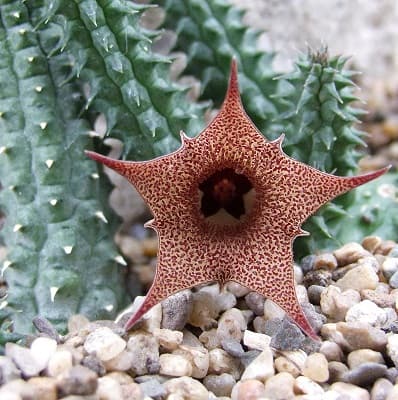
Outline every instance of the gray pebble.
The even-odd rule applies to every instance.
[[[173,295],[166,299],[162,303],[162,318],[161,327],[166,329],[175,330],[182,330],[187,322],[192,306],[192,292],[189,290],[183,290]]]
[[[248,307],[258,316],[260,316],[264,315],[264,305],[265,299],[263,296],[256,292],[250,292],[245,296],[245,300]]]
[[[396,381],[398,377],[398,369],[395,367],[390,367],[392,368],[388,368],[385,374],[385,378],[387,379],[394,384],[395,384]]]
[[[312,304],[317,305],[319,305],[322,292],[325,290],[325,287],[317,285],[312,285],[310,286],[309,286],[307,291],[309,300]]]
[[[301,260],[300,266],[304,273],[305,274],[314,269],[314,265],[316,258],[316,256],[314,255],[308,255]]]
[[[148,334],[140,333],[130,336],[127,346],[131,353],[133,353],[135,362],[132,367],[133,372],[138,375],[143,375],[149,373],[156,373],[160,370],[159,357],[159,344],[156,338]]]
[[[391,257],[393,257],[398,258],[398,246],[394,246],[388,253],[387,255]]]
[[[166,393],[165,389],[161,383],[157,380],[157,379],[153,378],[140,383],[140,387],[144,395],[155,399],[164,397]]]
[[[94,355],[89,355],[85,357],[84,357],[81,363],[84,366],[88,368],[94,372],[99,376],[102,376],[106,374],[106,370],[104,365],[102,361],[97,357]]]
[[[321,342],[313,339],[307,336],[305,336],[305,338],[301,344],[300,347],[300,349],[304,351],[307,355],[317,352],[319,352],[321,346]]]
[[[328,363],[329,377],[328,383],[332,383],[340,381],[341,381],[341,377],[345,374],[349,372],[349,370],[347,366],[341,362],[336,361],[332,361]]]
[[[24,377],[31,377],[39,374],[39,373],[43,368],[42,366],[31,353],[30,349],[23,347],[13,343],[6,343],[5,350],[5,355],[12,359],[12,360],[21,372]]]
[[[378,378],[384,377],[387,370],[386,366],[378,363],[372,362],[366,362],[359,365],[353,369],[348,371],[341,376],[341,381],[363,387],[369,386],[373,384]]]
[[[241,363],[245,368],[255,360],[261,353],[261,351],[257,350],[251,350],[246,352],[240,357],[240,361]]]
[[[221,340],[221,347],[229,354],[234,357],[240,357],[244,354],[244,350],[242,346],[238,341],[231,338],[225,338]]]
[[[98,385],[98,380],[97,374],[88,368],[80,365],[76,365],[64,374],[59,377],[57,384],[58,390],[61,396],[74,395],[89,395],[95,393]]]
[[[271,340],[270,346],[278,350],[296,350],[300,348],[302,344],[306,337],[296,325],[285,318],[280,326],[278,331],[274,334]]]
[[[56,329],[55,328],[51,323],[51,322],[44,317],[42,316],[37,316],[33,318],[32,322],[38,332],[42,333],[51,338],[55,340],[56,340],[58,344],[60,341],[60,336]]]
[[[312,285],[324,286],[325,287],[329,285],[331,283],[332,279],[332,274],[330,271],[321,269],[320,270],[316,270],[310,271],[304,276],[303,282],[304,286],[308,287]]]
[[[398,288],[398,271],[396,271],[391,277],[389,281],[390,286],[394,288]]]
[[[388,394],[391,390],[393,386],[393,384],[388,380],[384,378],[380,378],[375,381],[375,382],[371,390],[371,395],[370,399],[373,400],[386,400]]]
[[[223,397],[221,396],[230,397],[231,395],[232,389],[236,382],[235,378],[231,374],[224,373],[220,375],[209,375],[204,378],[203,383],[206,388],[210,391],[214,393],[218,397]]]
[[[264,324],[264,328],[262,332],[260,333],[263,333],[269,336],[273,336],[278,332],[280,331],[280,328],[283,322],[283,319],[279,318],[271,318],[273,319],[266,320]]]
[[[317,312],[316,311],[314,306],[310,303],[303,303],[301,306],[303,311],[307,318],[309,323],[312,327],[316,333],[319,333],[324,323],[326,323],[327,319],[324,315]]]
[[[4,356],[0,356],[0,386],[1,386],[10,381],[13,380],[20,378],[20,372],[15,365],[12,360]]]
[[[266,322],[264,318],[259,316],[258,316],[254,318],[253,323],[253,328],[255,332],[259,333],[263,333],[265,332],[265,328]]]

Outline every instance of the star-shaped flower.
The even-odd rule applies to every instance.
[[[158,262],[154,281],[142,305],[126,324],[127,330],[149,309],[175,292],[204,283],[217,281],[221,286],[228,281],[235,281],[277,303],[296,323],[305,333],[314,338],[318,338],[302,311],[296,296],[292,263],[292,242],[297,236],[308,234],[301,229],[302,223],[322,205],[335,197],[384,173],[388,168],[357,177],[339,177],[324,173],[290,158],[283,153],[281,146],[283,135],[275,141],[267,141],[250,120],[243,109],[238,88],[236,63],[233,61],[227,95],[219,113],[206,129],[193,139],[187,137],[181,132],[182,144],[177,151],[150,161],[136,162],[115,160],[93,152],[87,152],[88,156],[106,165],[125,177],[133,184],[150,207],[155,218],[146,225],[156,230],[159,238]]]

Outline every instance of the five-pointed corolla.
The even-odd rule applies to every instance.
[[[155,218],[146,225],[156,230],[159,242],[158,262],[154,281],[142,305],[126,324],[128,330],[149,309],[175,292],[201,284],[215,281],[222,285],[228,281],[235,281],[277,303],[309,337],[318,338],[304,314],[296,296],[292,263],[292,242],[298,236],[306,234],[301,228],[302,223],[322,205],[337,196],[383,174],[388,168],[364,175],[353,177],[339,177],[324,173],[288,157],[281,149],[283,135],[275,141],[267,141],[253,124],[243,109],[238,88],[236,63],[233,61],[228,90],[221,110],[208,127],[192,140],[181,133],[182,145],[178,150],[168,155],[144,162],[119,161],[91,152],[86,152],[91,158],[104,164],[129,180],[136,188],[150,207]]]

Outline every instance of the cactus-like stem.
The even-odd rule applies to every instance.
[[[101,172],[85,157],[83,150],[92,146],[88,123],[78,118],[81,102],[75,86],[64,82],[70,68],[70,58],[63,54],[51,57],[56,30],[54,24],[41,24],[41,18],[46,12],[47,1],[28,2],[1,0],[0,5],[0,88],[0,168],[2,187],[0,202],[7,219],[1,233],[9,250],[1,271],[8,285],[7,313],[3,316],[12,319],[14,332],[26,333],[32,331],[32,318],[38,314],[47,318],[62,332],[66,327],[66,320],[71,314],[82,313],[91,318],[112,318],[125,301],[126,293],[122,278],[122,268],[117,261],[121,259],[112,240],[115,226],[107,202],[107,190],[97,183]]]

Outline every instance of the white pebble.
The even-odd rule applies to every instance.
[[[166,350],[171,351],[177,349],[180,344],[182,343],[183,339],[183,333],[179,331],[175,331],[168,329],[161,329],[158,328],[154,329],[153,334],[158,340],[160,345]]]
[[[398,334],[392,334],[388,336],[387,341],[387,354],[391,359],[396,367],[398,367]]]
[[[300,376],[296,378],[294,386],[297,392],[304,394],[315,395],[322,395],[324,392],[323,388],[320,385],[309,378],[304,376]]]
[[[294,394],[293,387],[296,380],[289,374],[285,372],[281,372],[273,376],[268,379],[265,384],[265,398],[269,398],[273,400],[279,400],[294,399]]]
[[[189,377],[183,376],[185,377],[176,378],[168,380],[164,384],[166,391],[169,395],[166,399],[170,399],[170,394],[180,395],[182,399],[197,400],[208,400],[209,393],[202,383],[196,380]]]
[[[132,366],[135,360],[134,361],[134,356],[130,351],[125,349],[115,357],[107,361],[104,361],[104,365],[107,371],[125,371],[129,370]]]
[[[233,308],[224,312],[219,319],[218,324],[217,330],[217,334],[221,340],[225,338],[230,338],[240,342],[243,336],[243,331],[247,328],[247,324],[241,310]]]
[[[115,380],[109,377],[105,376],[98,379],[98,385],[96,393],[100,400],[124,400],[123,392],[120,384]]]
[[[207,375],[210,363],[210,358],[208,350],[202,346],[198,346],[194,347],[193,346],[181,345],[177,350],[173,351],[173,354],[177,354],[182,356],[190,362],[192,367],[192,372],[191,376],[197,379],[202,379]]]
[[[242,375],[241,380],[250,379],[256,379],[260,381],[264,382],[270,377],[274,375],[273,355],[272,350],[268,347],[267,349],[262,351],[258,357],[257,357],[247,366]]]
[[[338,287],[333,285],[329,285],[321,294],[320,305],[323,313],[330,318],[335,321],[343,321],[347,312],[351,307],[360,302],[360,294],[356,290],[350,289],[343,291]]]
[[[88,335],[85,341],[84,345],[84,349],[90,354],[94,354],[102,361],[107,361],[115,357],[119,354],[124,350],[126,346],[126,342],[119,336],[114,333],[110,328],[104,327],[100,327]]]
[[[254,349],[262,351],[263,350],[268,349],[270,344],[271,338],[270,336],[260,333],[254,332],[249,330],[245,330],[243,336],[243,343],[250,349]]]
[[[359,303],[353,306],[348,310],[345,318],[347,322],[360,322],[367,323],[373,326],[378,327],[389,327],[391,323],[395,321],[397,316],[395,311],[390,308],[382,308],[377,306],[376,304],[369,300],[364,300]]]
[[[268,320],[269,319],[278,318],[283,319],[285,315],[285,312],[275,303],[270,300],[266,299],[264,303],[264,319]]]
[[[48,362],[47,371],[47,375],[50,376],[55,377],[64,373],[71,369],[73,365],[73,361],[71,352],[66,350],[59,350],[51,356]]]
[[[339,382],[335,382],[337,383],[333,383],[330,387],[331,390],[335,391],[344,396],[344,399],[351,400],[368,400],[370,399],[369,392],[366,390],[355,385],[347,383]]]
[[[336,282],[336,286],[340,287],[342,290],[353,289],[359,291],[367,289],[375,290],[379,281],[377,274],[372,266],[368,263],[364,263],[350,270],[340,279]]]
[[[348,354],[347,359],[347,363],[350,369],[353,369],[358,366],[364,363],[371,362],[375,363],[384,364],[384,359],[381,353],[370,349],[360,349],[352,351]]]
[[[46,368],[49,360],[52,355],[56,352],[57,347],[57,343],[54,339],[43,337],[37,337],[32,343],[30,347],[31,353],[36,360],[42,370]]]
[[[192,366],[190,362],[185,358],[181,355],[175,354],[163,354],[159,356],[160,368],[160,374],[171,376],[179,377],[186,376],[192,376]]]
[[[313,353],[308,356],[304,365],[303,371],[303,375],[307,377],[316,382],[325,382],[329,379],[329,375],[328,362],[325,356],[321,353]]]

